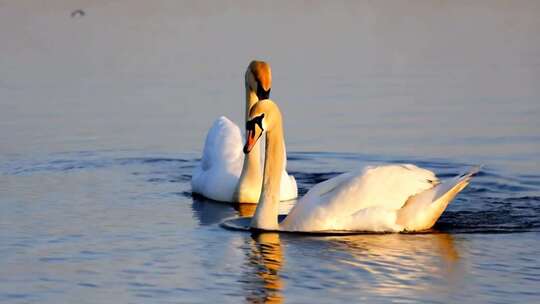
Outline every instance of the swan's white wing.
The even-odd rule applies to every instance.
[[[361,170],[343,174],[317,185],[304,196],[291,211],[282,224],[285,230],[306,231],[329,230],[350,230],[351,225],[359,226],[351,221],[355,218],[364,221],[366,225],[365,230],[379,231],[393,229],[385,223],[395,223],[395,211],[401,208],[407,200],[411,196],[433,187],[438,181],[433,172],[408,164],[402,165],[371,166]],[[380,229],[382,225],[386,229]]]
[[[303,200],[311,200],[311,197],[319,197],[327,193],[336,191],[338,189],[344,184],[354,177],[355,172],[348,172],[336,176],[325,181],[319,183],[310,189],[302,199]]]
[[[243,142],[240,128],[233,122],[224,116],[220,116],[213,124],[209,130],[206,138],[201,163],[203,170],[208,170],[214,167],[229,167],[232,165],[239,165],[241,167],[244,156],[242,151],[243,147]]]
[[[243,145],[241,133],[239,127],[227,118],[221,115],[213,124],[207,133],[201,161],[194,170],[192,176],[192,191],[203,195],[214,200],[225,201],[231,201],[236,186],[242,169],[244,156],[242,150]]]

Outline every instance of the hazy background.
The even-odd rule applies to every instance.
[[[336,151],[446,158],[487,162],[512,161],[517,170],[539,168],[537,155],[540,147],[540,2],[536,1],[281,1],[274,2],[239,1],[0,1],[0,155],[107,149],[133,149],[164,152],[200,152],[206,130],[217,116],[225,115],[241,124],[243,104],[243,73],[250,60],[255,58],[269,61],[273,69],[272,97],[282,106],[285,117],[286,137],[289,151]],[[70,18],[71,11],[81,8],[86,16]],[[523,164],[518,161],[532,156],[536,161]]]

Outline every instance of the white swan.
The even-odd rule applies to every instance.
[[[469,182],[478,169],[472,170],[466,174],[440,182],[432,172],[410,164],[396,165],[371,166],[364,169],[343,174],[316,185],[303,197],[295,205],[285,219],[278,223],[278,194],[280,190],[280,179],[284,164],[284,144],[281,114],[276,104],[270,100],[263,100],[252,107],[247,125],[247,140],[243,151],[249,155],[262,134],[266,132],[266,147],[262,193],[254,215],[250,223],[251,229],[274,231],[305,232],[330,232],[334,231],[365,232],[385,232],[418,231],[431,228],[445,209],[448,204]]]
[[[222,116],[213,123],[206,137],[201,161],[194,169],[191,182],[192,191],[214,200],[228,202],[257,203],[260,195],[262,180],[261,158],[259,145],[254,146],[252,153],[245,156],[242,152],[243,142],[240,128],[226,117]],[[268,98],[271,90],[271,73],[270,66],[262,61],[252,61],[248,67],[245,74],[246,104],[246,119],[251,107],[260,100]],[[294,177],[287,174],[284,166],[282,172],[280,200],[289,200],[297,197],[297,186]]]

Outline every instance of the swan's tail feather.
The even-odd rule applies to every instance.
[[[430,229],[442,214],[448,205],[455,197],[462,190],[468,185],[472,177],[480,171],[481,166],[475,166],[468,171],[451,179],[443,181],[439,184],[432,188],[422,192],[409,198],[402,208],[398,210],[396,223],[400,225],[407,231],[417,231]]]
[[[460,179],[467,179],[468,181],[477,174],[479,173],[482,167],[482,165],[479,165],[472,167],[470,170],[457,177]]]

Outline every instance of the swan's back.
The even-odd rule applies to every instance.
[[[409,197],[431,188],[439,182],[433,172],[409,164],[401,165],[370,166],[363,169],[340,175],[317,185],[304,196],[291,211],[283,223],[287,229],[296,230],[336,230],[345,229],[353,214],[368,208],[372,211],[378,210],[384,213],[389,212],[393,214],[404,205]],[[379,221],[381,215],[376,215]],[[390,221],[395,221],[395,216]]]
[[[244,156],[242,152],[242,138],[240,128],[227,118],[221,115],[213,124],[207,133],[202,156],[201,161],[193,171],[192,180],[192,190],[209,198],[221,201],[231,201],[234,190],[242,169]]]
[[[434,183],[437,183],[437,179],[434,173],[428,170],[409,164],[399,165],[369,166],[359,172],[333,191],[325,195],[329,202],[329,206],[334,207],[344,208],[353,212],[362,209],[372,207],[383,206],[387,209],[396,210],[402,207],[410,196],[416,194],[433,187]]]
[[[206,138],[202,157],[201,164],[203,170],[209,170],[216,167],[223,168],[238,163],[239,160],[243,160],[242,145],[242,139],[241,132],[238,126],[227,118],[222,116],[217,119],[209,130]]]

